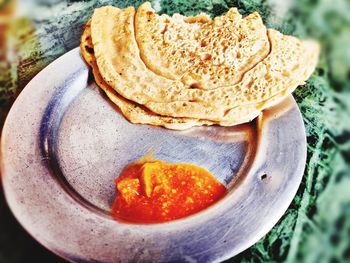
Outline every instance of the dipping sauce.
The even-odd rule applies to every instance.
[[[113,214],[116,219],[138,223],[156,223],[168,221],[188,216],[204,209],[211,205],[223,197],[227,191],[224,185],[219,182],[210,172],[200,167],[190,164],[176,164],[166,163],[160,160],[142,161],[142,160],[126,166],[118,178],[115,180],[117,193],[112,209]]]

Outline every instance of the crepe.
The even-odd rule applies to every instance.
[[[219,122],[234,123],[236,119],[242,119],[247,113],[246,109],[241,115],[242,106],[249,107],[255,111],[260,111],[277,101],[291,93],[297,86],[302,84],[310,75],[316,66],[319,49],[317,43],[310,41],[301,41],[296,38],[284,35],[272,29],[267,29],[267,34],[270,44],[270,51],[268,55],[244,74],[241,80],[237,84],[206,89],[187,85],[181,80],[173,80],[158,74],[148,68],[142,59],[135,37],[135,10],[131,7],[124,9],[107,6],[95,10],[91,24],[91,32],[97,65],[104,80],[122,96],[144,106],[157,114],[174,117],[183,117],[203,119]],[[139,8],[142,9],[149,4],[144,4]],[[260,105],[255,109],[252,104]],[[250,116],[256,115],[247,111]],[[151,8],[149,12],[154,12]]]
[[[229,126],[249,121],[259,115],[263,109],[275,105],[287,96],[310,76],[316,65],[319,51],[318,44],[312,41],[302,41],[293,37],[283,35],[277,31],[265,28],[259,15],[254,13],[242,19],[236,8],[230,9],[226,15],[212,20],[204,13],[193,17],[186,17],[176,14],[172,17],[164,15],[158,16],[148,3],[144,3],[137,11],[132,7],[121,9],[109,6],[96,9],[84,32],[81,43],[81,50],[85,59],[91,66],[97,83],[120,109],[124,116],[132,122],[162,126],[173,129],[186,129],[194,126],[215,124]]]

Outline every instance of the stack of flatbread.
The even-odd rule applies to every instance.
[[[171,17],[164,15],[157,15],[149,3],[145,3],[136,10],[132,7],[121,9],[110,6],[97,8],[86,25],[81,40],[81,51],[84,58],[91,67],[97,83],[106,93],[112,102],[116,104],[127,119],[133,123],[157,125],[179,130],[202,125],[215,125],[229,126],[247,122],[255,118],[266,108],[276,104],[292,93],[295,88],[307,80],[316,67],[319,51],[319,45],[312,41],[302,41],[294,37],[284,35],[273,29],[267,29],[258,13],[253,13],[243,18],[234,7],[224,15],[213,19],[205,14],[189,17],[176,14]]]

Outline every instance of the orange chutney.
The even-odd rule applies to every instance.
[[[224,185],[219,182],[210,172],[200,167],[190,164],[170,164],[159,160],[145,161],[142,160],[126,166],[118,178],[115,180],[117,193],[112,209],[113,214],[115,218],[131,222],[140,223],[155,223],[169,221],[187,216],[203,210],[217,201],[225,195],[227,191]]]

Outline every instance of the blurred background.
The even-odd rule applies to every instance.
[[[203,11],[213,16],[224,14],[230,7],[237,7],[244,16],[256,10],[260,13],[266,25],[282,32],[300,37],[317,39],[323,45],[318,68],[305,85],[298,88],[294,95],[302,112],[307,132],[308,148],[307,165],[302,183],[293,202],[285,214],[271,232],[256,244],[227,262],[350,262],[350,0],[206,0],[202,1],[190,0],[152,0],[153,7],[160,13],[193,15]],[[137,6],[144,1],[92,0],[79,1],[69,0],[33,0],[0,0],[0,129],[13,102],[24,87],[38,72],[59,56],[78,46],[83,27],[95,7],[111,4],[121,7],[132,5]],[[40,245],[21,228],[7,206],[0,186],[0,262],[64,262]]]

